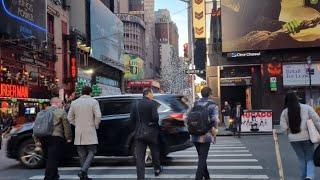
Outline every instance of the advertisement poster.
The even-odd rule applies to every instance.
[[[284,86],[308,86],[309,84],[309,75],[308,68],[307,64],[292,64],[290,65],[283,65],[283,82]],[[312,85],[320,85],[320,64],[313,64],[311,67],[312,74],[311,75],[311,81]]]
[[[143,69],[143,60],[137,56],[133,55],[125,54],[124,57],[125,73],[124,78],[128,80],[141,80],[143,77],[144,72]]]
[[[122,21],[112,12],[99,0],[91,0],[90,6],[91,40],[91,50],[92,48],[91,56],[115,68],[122,69],[123,64],[122,55],[124,51],[124,39],[123,35],[124,31],[124,27]]]
[[[14,38],[20,38],[24,39],[28,38],[32,38],[36,39],[40,41],[46,41],[46,35],[47,31],[46,26],[47,5],[45,0],[0,0],[0,33],[7,34]]]
[[[223,52],[231,52],[276,49],[291,48],[320,47],[320,27],[319,22],[320,1],[310,0],[260,0],[258,4],[256,0],[221,0],[222,18],[222,48]]]
[[[270,110],[251,110],[249,111],[244,111],[244,115],[242,117],[241,131],[244,132],[272,132],[273,125],[272,122],[272,111]]]

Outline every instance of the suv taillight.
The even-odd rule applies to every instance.
[[[171,118],[176,120],[183,121],[186,119],[186,115],[183,113],[172,113],[168,116]]]

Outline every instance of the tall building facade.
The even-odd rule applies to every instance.
[[[147,79],[152,79],[158,76],[157,70],[155,69],[160,68],[156,65],[159,64],[159,58],[154,55],[154,50],[157,50],[155,43],[156,42],[155,33],[155,23],[154,4],[154,0],[121,0],[119,3],[119,12],[122,13],[126,13],[140,17],[145,23],[145,46],[147,47],[151,47],[145,49],[145,60],[143,64],[144,74],[144,78]]]
[[[48,34],[47,34],[49,43],[50,41],[55,44],[57,60],[55,64],[55,68],[57,79],[58,84],[60,89],[64,91],[63,94],[70,95],[72,90],[74,86],[71,81],[68,80],[71,78],[71,65],[68,42],[69,44],[69,29],[70,25],[69,16],[69,12],[65,5],[57,1],[53,1],[49,0],[51,1],[47,1],[47,24]],[[64,96],[61,97],[64,98]]]
[[[114,13],[118,8],[116,8],[118,1],[83,0],[70,1],[71,36],[72,40],[71,44],[72,48],[71,53],[71,59],[75,61],[74,66],[75,81],[77,82],[77,88],[78,92],[84,84],[91,85],[95,90],[97,95],[105,95],[120,94],[123,89],[124,66],[123,57],[124,52],[123,23]]]
[[[320,66],[320,59],[318,35],[310,33],[319,31],[297,32],[293,38],[268,38],[262,41],[257,37],[265,34],[262,32],[273,32],[272,28],[279,29],[276,25],[282,26],[282,22],[286,22],[291,21],[297,18],[310,19],[316,18],[320,12],[320,2],[316,2],[313,6],[300,0],[298,4],[290,1],[276,5],[272,4],[272,6],[280,8],[278,16],[270,22],[263,22],[263,27],[258,27],[253,25],[262,17],[264,12],[276,12],[271,7],[269,3],[263,4],[259,4],[246,0],[239,4],[239,7],[249,11],[238,13],[230,13],[236,2],[228,3],[221,1],[215,0],[207,4],[207,23],[208,24],[207,51],[208,64],[207,71],[207,84],[216,91],[217,102],[229,101],[233,106],[236,102],[240,102],[246,109],[251,110],[267,109],[272,110],[273,124],[278,124],[283,107],[285,94],[289,91],[295,90],[299,96],[302,103],[308,103],[316,106],[320,106],[320,68],[315,68]],[[304,16],[293,12],[301,12],[306,9],[317,13],[304,14]],[[307,59],[313,59],[309,65]],[[293,5],[295,6],[294,11],[290,11]],[[310,37],[307,44],[305,37]],[[309,77],[313,81],[309,84]],[[263,13],[258,10],[263,8]],[[239,22],[244,23],[238,26]],[[309,74],[310,70],[315,71]],[[302,33],[304,38],[296,38],[302,37]]]
[[[170,13],[167,9],[159,9],[159,10],[155,12],[155,19],[156,17],[155,26],[155,31],[156,37],[160,43],[168,43],[172,45],[178,53],[179,47],[179,36],[178,29],[175,23],[171,20]]]

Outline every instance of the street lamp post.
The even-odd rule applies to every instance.
[[[312,97],[313,99],[312,94],[312,76],[311,78],[312,74],[312,68],[311,70],[312,62],[312,58],[313,57],[309,56],[307,58],[308,71],[309,77],[309,87],[310,101],[311,106],[312,104]]]

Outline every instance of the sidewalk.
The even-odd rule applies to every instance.
[[[224,126],[219,126],[218,129],[219,129],[218,136],[231,136],[234,134],[230,131],[226,130],[226,127]],[[253,133],[250,132],[246,133],[241,133],[242,137],[244,134],[244,136],[257,135],[272,135],[272,132],[268,133],[269,132],[263,133]],[[276,129],[279,134],[280,134],[284,133],[280,131],[280,125],[274,125],[274,127],[272,128]]]

